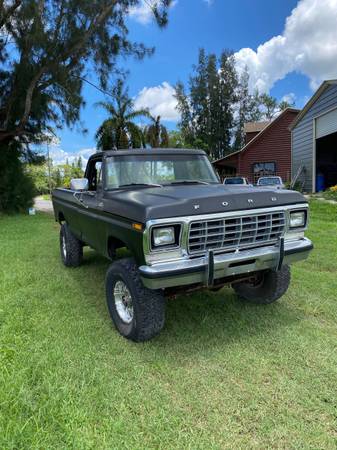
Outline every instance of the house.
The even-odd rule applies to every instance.
[[[244,126],[245,140],[245,144],[247,144],[258,134],[267,126],[269,125],[271,121],[266,121],[264,122],[254,122],[246,123]]]
[[[306,192],[316,192],[337,184],[337,80],[330,80],[322,83],[322,84],[297,117],[291,126],[292,142],[292,169],[293,177],[299,176]]]
[[[260,176],[271,175],[276,175],[281,176],[284,181],[291,181],[291,137],[290,126],[299,114],[299,109],[288,108],[281,113],[271,122],[251,123],[245,125],[246,143],[242,149],[213,162],[221,177],[238,175],[246,177],[250,182],[255,183]]]

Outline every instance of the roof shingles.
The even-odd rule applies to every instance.
[[[245,124],[244,127],[244,132],[247,133],[260,132],[270,124],[270,121],[265,121],[263,122],[250,122]]]

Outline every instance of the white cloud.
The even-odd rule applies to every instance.
[[[129,10],[129,14],[131,18],[144,25],[148,24],[153,21],[154,17],[153,12],[151,8],[151,4],[159,3],[158,2],[158,0],[140,0],[140,1],[139,5],[131,7]],[[177,4],[178,0],[173,0],[171,4],[170,8],[172,8]]]
[[[138,22],[142,24],[147,24],[151,22],[153,18],[153,16],[152,12],[150,8],[146,3],[146,2],[142,1],[140,5],[130,8],[129,13],[130,17],[134,19]]]
[[[214,0],[202,0],[209,6],[211,6],[214,2]]]
[[[337,0],[301,0],[286,21],[283,34],[273,37],[268,41],[258,47],[256,51],[245,47],[235,54],[237,65],[240,72],[247,65],[250,75],[250,89],[258,88],[261,92],[268,92],[277,81],[282,79],[289,73],[296,71],[309,77],[312,89],[316,89],[323,80],[337,77]]]
[[[174,98],[175,90],[168,82],[163,82],[161,85],[152,87],[144,87],[138,94],[135,100],[135,108],[148,108],[153,116],[161,116],[162,120],[169,121],[175,121],[179,120],[179,113],[176,108],[177,104],[177,100]]]
[[[82,149],[77,152],[68,152],[64,150],[59,146],[50,146],[50,156],[52,160],[54,165],[66,164],[67,158],[70,164],[81,155],[83,165],[83,169],[86,166],[88,159],[92,154],[96,152],[95,148]]]
[[[290,104],[295,104],[296,102],[297,97],[296,97],[295,93],[291,92],[291,93],[286,94],[282,97],[281,101],[284,101]]]

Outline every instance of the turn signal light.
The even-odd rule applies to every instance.
[[[132,226],[135,230],[139,231],[143,231],[143,225],[140,223],[133,223]]]

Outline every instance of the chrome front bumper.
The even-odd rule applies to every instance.
[[[211,251],[206,256],[175,261],[158,263],[149,266],[145,265],[138,268],[144,285],[151,289],[157,289],[188,285],[200,283],[206,286],[211,285],[214,280],[258,271],[268,269],[277,269],[283,264],[290,264],[307,258],[310,252],[313,248],[312,242],[306,238],[295,240],[281,242],[280,244],[245,250],[228,253],[213,254]]]

